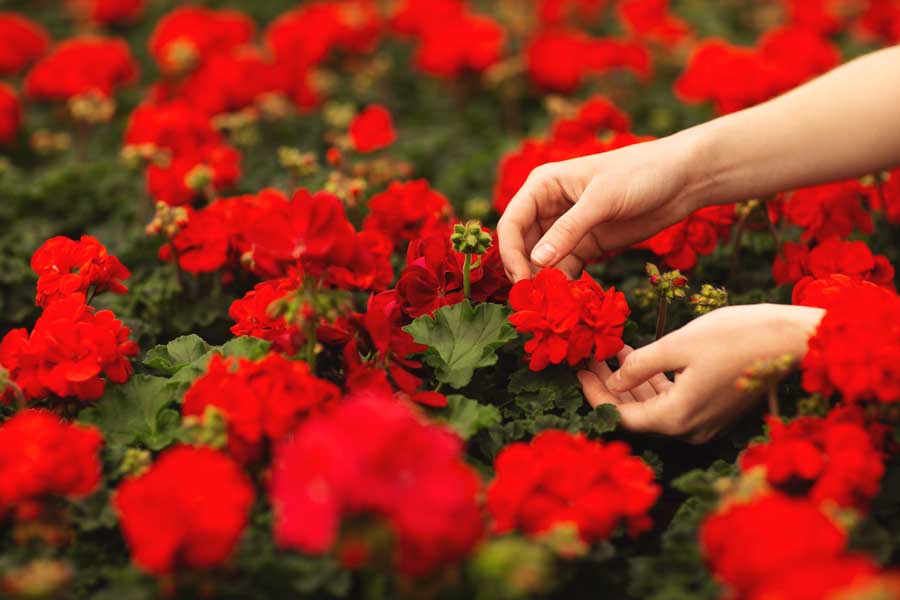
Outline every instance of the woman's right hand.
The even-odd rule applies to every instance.
[[[508,275],[513,282],[529,277],[540,268],[557,266],[571,277],[577,277],[586,262],[604,252],[644,240],[699,208],[705,181],[693,130],[689,130],[670,137],[634,145],[608,152],[540,166],[534,170],[509,204],[498,225],[500,253]]]

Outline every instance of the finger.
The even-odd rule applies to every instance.
[[[688,380],[680,380],[679,385],[673,386],[662,393],[642,402],[619,405],[620,422],[623,427],[634,432],[647,433],[655,433],[670,436],[683,436],[690,435],[692,431],[694,410],[693,400],[696,395],[693,383],[688,377]]]
[[[618,396],[610,393],[597,375],[590,371],[584,370],[578,372],[577,376],[582,386],[585,397],[592,408],[605,404],[623,405],[627,404],[634,403],[634,399],[624,400]]]
[[[573,255],[569,255],[557,264],[556,267],[564,272],[569,279],[577,279],[581,274],[583,270],[583,263],[580,259]]]
[[[649,384],[642,384],[628,392],[624,392],[616,394],[622,401],[643,401],[658,394]],[[612,374],[610,367],[603,361],[598,361],[592,358],[589,362],[589,369],[597,375],[604,386]]]
[[[532,172],[510,202],[497,225],[500,255],[508,274],[514,282],[523,279],[530,278],[532,270],[526,251],[525,235],[533,229],[537,222],[539,204],[552,198],[555,188],[557,196],[560,192],[558,184],[554,184],[557,171],[553,165],[543,165]]]
[[[642,348],[627,353],[621,362],[620,367],[610,378],[606,384],[612,393],[630,390],[662,373],[685,367],[683,356],[676,349],[678,344],[672,341],[677,332],[664,336],[664,337]]]
[[[610,213],[610,208],[599,193],[599,184],[593,179],[572,207],[558,218],[544,235],[535,247],[531,254],[531,261],[539,266],[544,267],[554,266],[571,253],[592,227],[606,219]]]

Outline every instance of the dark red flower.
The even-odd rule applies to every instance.
[[[17,94],[13,88],[3,83],[0,83],[0,144],[7,144],[15,140],[18,134],[22,119],[22,108]]]
[[[645,241],[635,245],[635,247],[648,249],[660,256],[665,264],[675,269],[686,270],[695,266],[699,255],[709,255],[714,251],[719,241],[729,237],[731,226],[735,219],[733,205],[705,207],[689,215],[686,219],[667,228]]]
[[[25,79],[25,90],[28,96],[35,99],[58,101],[89,93],[110,97],[121,87],[137,80],[138,66],[127,43],[122,39],[87,36],[70,39],[58,45],[34,66]]]
[[[50,41],[47,33],[40,25],[16,13],[0,13],[0,75],[10,75],[16,73],[42,56],[46,51]]]
[[[99,454],[104,439],[95,427],[67,423],[49,411],[34,409],[24,409],[0,425],[0,515],[23,504],[41,500],[49,496],[62,496],[74,499],[86,497],[96,490],[101,480],[102,469]]]
[[[179,567],[208,568],[221,563],[229,557],[246,526],[248,513],[254,499],[253,487],[245,473],[225,455],[208,448],[180,446],[168,450],[142,475],[125,480],[116,491],[113,504],[119,516],[119,522],[135,563],[142,569],[155,575],[164,575]]]
[[[84,235],[77,241],[61,236],[49,239],[36,250],[31,259],[31,268],[38,275],[36,305],[44,307],[55,300],[77,294],[87,295],[90,290],[94,296],[108,291],[116,294],[123,294],[128,291],[121,281],[131,276],[129,270],[114,256],[109,255],[107,250],[95,237]]]
[[[431,188],[425,179],[406,182],[392,182],[385,191],[371,197],[368,203],[369,213],[363,224],[364,230],[377,230],[392,239],[409,241],[421,237],[428,237],[432,235],[442,235],[449,236],[451,219],[453,215],[453,209],[446,197]]]
[[[339,398],[340,390],[332,384],[313,376],[305,362],[289,360],[278,354],[271,354],[259,361],[225,359],[215,354],[209,363],[206,373],[195,381],[185,394],[182,409],[182,415],[202,416],[207,406],[213,406],[223,412],[228,425],[228,453],[242,464],[258,459],[264,448],[264,441],[275,442],[290,434],[304,419],[327,407]]]
[[[503,449],[495,460],[495,478],[488,489],[487,506],[494,521],[493,529],[497,534],[517,530],[533,536],[545,533],[557,526],[571,524],[576,526],[581,538],[588,544],[607,539],[621,523],[626,525],[630,534],[635,535],[650,528],[652,523],[648,514],[660,493],[660,487],[653,482],[654,472],[640,459],[631,455],[629,446],[622,442],[605,443],[557,430],[548,430],[539,434],[529,443],[513,443]]]
[[[604,360],[614,355],[623,347],[622,336],[625,322],[630,312],[623,294],[611,287],[605,291],[585,273],[580,280],[569,281],[561,271],[553,268],[543,270],[532,280],[522,280],[515,284],[510,292],[509,301],[514,312],[509,319],[519,332],[533,335],[525,344],[525,350],[531,356],[529,365],[532,370],[542,370],[551,363],[557,364],[565,360],[572,365],[592,356],[598,360]]]
[[[317,554],[326,552],[339,542],[342,523],[351,518],[369,517],[385,524],[393,535],[396,568],[406,575],[421,576],[466,557],[481,536],[482,520],[477,500],[480,484],[477,474],[463,459],[463,445],[459,438],[445,429],[426,423],[404,403],[388,397],[374,396],[348,401],[329,413],[313,417],[302,424],[293,437],[279,448],[274,462],[270,493],[275,512],[275,537],[279,545]]]
[[[29,399],[40,400],[52,394],[62,398],[76,397],[82,400],[94,400],[103,395],[106,379],[116,383],[125,383],[133,372],[129,358],[138,354],[137,344],[129,340],[130,331],[108,310],[97,311],[85,304],[83,296],[73,295],[48,304],[29,336],[26,329],[12,329],[0,342],[0,363],[9,373],[11,378]]]
[[[390,146],[396,140],[396,136],[391,115],[382,105],[370,105],[361,112],[354,118],[349,127],[349,134],[354,147],[358,152],[369,153]]]

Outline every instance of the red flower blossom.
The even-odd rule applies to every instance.
[[[67,423],[49,411],[34,409],[24,409],[0,425],[0,515],[11,509],[20,508],[49,496],[62,496],[74,499],[86,497],[96,490],[101,480],[101,465],[99,454],[104,439],[95,427]]]
[[[617,5],[617,11],[620,19],[634,35],[655,41],[667,46],[673,46],[690,35],[690,29],[687,23],[672,14],[669,5],[669,0],[624,0]]]
[[[496,534],[518,530],[531,535],[544,533],[559,525],[574,524],[583,540],[588,543],[607,539],[619,524],[625,524],[632,536],[651,528],[651,520],[647,514],[660,494],[660,487],[653,483],[654,472],[640,459],[631,455],[629,446],[622,442],[605,443],[557,430],[548,430],[539,434],[529,443],[514,443],[505,447],[495,459],[496,477],[488,489],[487,506],[494,521],[493,529]]]
[[[783,245],[781,253],[776,257],[773,267],[773,274],[777,284],[794,283],[806,277],[823,278],[836,274],[842,274],[858,280],[867,280],[886,287],[893,287],[894,270],[887,257],[873,254],[864,241],[843,241],[832,237],[810,250],[806,244],[788,242]]]
[[[425,72],[439,77],[454,78],[466,71],[480,73],[500,61],[506,38],[506,32],[498,22],[489,17],[480,15],[465,14],[457,18],[424,30],[415,58],[417,66]]]
[[[116,491],[114,502],[124,536],[131,550],[133,561],[146,572],[159,575],[170,573],[177,567],[208,568],[221,563],[228,558],[246,526],[248,513],[254,499],[253,488],[248,478],[239,467],[224,455],[211,449],[180,446],[166,451],[143,475],[127,479]]]
[[[125,25],[134,23],[142,16],[147,4],[146,0],[67,0],[68,6],[76,15],[97,25]]]
[[[704,555],[712,570],[719,579],[736,591],[739,597],[754,597],[753,593],[768,581],[805,564],[814,564],[837,559],[841,556],[847,541],[846,533],[816,505],[806,500],[792,498],[776,493],[766,493],[746,503],[732,503],[706,519],[701,529],[700,540]]]
[[[871,216],[864,208],[861,201],[865,193],[859,182],[849,181],[796,190],[790,195],[784,206],[784,214],[788,221],[804,229],[802,240],[814,239],[822,241],[832,237],[847,238],[855,229],[867,234],[873,232],[873,224]]]
[[[164,73],[175,74],[187,72],[200,65],[210,56],[221,53],[226,53],[236,47],[249,42],[255,33],[255,25],[249,17],[237,11],[231,10],[214,10],[203,7],[186,6],[175,9],[159,20],[149,40],[150,52],[157,64]]]
[[[758,587],[752,596],[748,596],[748,600],[808,600],[864,598],[866,596],[853,594],[860,585],[876,582],[879,569],[873,559],[864,555],[847,555],[792,565],[790,569],[781,569],[776,576],[770,577]],[[842,592],[849,589],[849,594],[845,597]]]
[[[109,97],[119,88],[136,80],[138,73],[138,66],[131,54],[128,44],[123,39],[87,36],[70,39],[60,44],[32,68],[25,80],[25,91],[29,97],[42,100],[63,100],[89,93],[94,93]]]
[[[812,501],[820,503],[833,502],[841,506],[865,510],[870,501],[879,490],[884,468],[883,459],[865,428],[860,413],[854,421],[844,413],[834,413],[827,418],[799,417],[786,425],[776,418],[768,418],[769,441],[751,444],[741,456],[740,465],[744,471],[759,466],[765,467],[768,483],[786,491],[803,490]]]
[[[284,278],[264,281],[258,284],[242,298],[233,301],[229,309],[229,316],[237,322],[229,330],[236,336],[246,335],[270,341],[274,350],[290,355],[296,354],[306,341],[303,333],[299,326],[287,323],[283,316],[273,317],[270,312],[271,305],[298,288],[301,284],[297,277],[291,276]]]
[[[0,144],[8,144],[16,139],[22,120],[22,109],[18,96],[13,88],[3,83],[0,83]]]
[[[329,413],[313,417],[302,424],[293,437],[279,448],[274,462],[270,493],[275,512],[275,537],[279,545],[311,553],[324,553],[339,541],[341,523],[345,518],[367,516],[384,522],[393,534],[396,566],[401,573],[416,576],[425,575],[442,566],[457,562],[468,554],[481,535],[482,521],[477,501],[480,484],[477,473],[463,461],[461,440],[449,431],[425,422],[405,404],[391,398],[378,396],[351,400]]]
[[[802,363],[804,388],[811,392],[819,392],[827,396],[838,390],[849,403],[865,399],[877,399],[883,402],[894,402],[900,400],[900,298],[894,292],[863,282],[841,286],[842,290],[835,290],[827,296],[827,313],[820,323],[816,332],[809,342],[809,349]]]
[[[719,241],[728,238],[734,218],[734,207],[731,205],[705,207],[693,213],[682,221],[663,230],[647,240],[635,245],[636,248],[648,249],[660,256],[665,264],[675,269],[686,270],[695,267],[699,255],[709,255],[714,251]]]
[[[530,354],[530,368],[535,371],[544,369],[550,363],[557,364],[565,360],[573,366],[582,360],[592,356],[598,360],[604,360],[614,355],[623,347],[622,336],[625,322],[630,312],[623,294],[611,287],[605,291],[585,273],[579,280],[569,281],[561,271],[553,268],[542,270],[534,279],[519,281],[510,291],[509,302],[514,312],[509,319],[519,332],[533,335],[525,344],[525,351]]]
[[[369,153],[390,146],[397,139],[390,113],[383,107],[379,105],[370,105],[356,116],[350,124],[349,133],[354,147],[358,152]]]
[[[287,360],[279,354],[271,354],[259,361],[225,359],[218,355],[213,356],[204,375],[197,379],[185,394],[182,415],[202,416],[206,407],[212,406],[222,411],[228,424],[228,453],[242,464],[258,459],[262,452],[264,438],[272,442],[282,439],[293,431],[307,417],[320,411],[339,398],[340,392],[336,386],[312,375],[306,362]]]
[[[42,56],[46,51],[49,44],[49,36],[41,26],[20,15],[13,13],[0,13],[0,75],[10,75],[16,73]]]
[[[59,397],[76,397],[82,400],[92,400],[101,397],[105,388],[105,381],[102,376],[115,383],[125,383],[133,371],[128,358],[136,355],[139,350],[136,344],[128,339],[130,332],[109,310],[96,311],[84,303],[84,297],[75,295],[50,303],[37,321],[30,335],[24,328],[9,331],[0,343],[0,363],[27,397],[35,400],[44,398],[52,393]]]
[[[180,152],[175,153],[166,165],[150,164],[147,169],[147,190],[154,199],[173,206],[189,204],[202,195],[207,186],[215,192],[230,188],[241,176],[240,154],[230,146],[223,144],[205,148],[196,153]],[[194,185],[191,180],[201,170],[208,172],[208,185],[198,186]]]
[[[394,9],[391,19],[391,27],[398,34],[408,36],[423,36],[426,31],[439,27],[444,23],[453,22],[465,17],[467,9],[465,0],[400,0]]]
[[[886,219],[892,223],[900,223],[900,170],[896,170],[885,174],[887,178],[883,181],[877,181],[875,185],[875,190],[869,193],[870,204],[871,208],[883,214]]]
[[[446,197],[431,188],[425,179],[406,182],[392,182],[387,190],[371,197],[368,203],[369,213],[363,224],[364,229],[379,231],[392,239],[412,240],[433,235],[449,235],[451,218],[454,210]]]
[[[55,300],[75,294],[86,295],[90,289],[94,296],[108,291],[116,294],[125,294],[127,289],[120,280],[128,279],[130,271],[114,256],[109,255],[106,248],[94,237],[85,235],[78,241],[62,236],[51,238],[35,251],[31,259],[31,268],[38,275],[36,305],[44,307]]]
[[[213,127],[209,117],[192,106],[185,99],[162,103],[146,102],[140,105],[131,113],[125,135],[125,145],[140,145],[151,144],[156,147],[174,152],[195,154],[202,149],[223,144],[222,135]]]

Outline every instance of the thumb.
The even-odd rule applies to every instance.
[[[611,392],[618,393],[630,390],[650,379],[657,374],[685,368],[683,357],[674,348],[671,337],[673,333],[628,354],[621,362],[620,368],[612,374],[607,382],[607,386]]]
[[[540,267],[550,267],[554,266],[571,253],[592,227],[603,221],[607,211],[598,195],[598,190],[593,179],[574,205],[557,219],[536,244],[531,254],[531,262]]]

